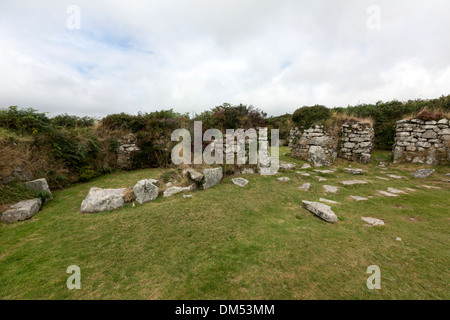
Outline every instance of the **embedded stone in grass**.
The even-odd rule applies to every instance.
[[[279,168],[285,170],[290,170],[296,167],[297,165],[294,163],[289,163],[284,161],[280,161],[279,164]]]
[[[362,169],[356,169],[348,168],[344,168],[344,171],[348,173],[350,173],[354,175],[360,175],[364,174],[365,171]]]
[[[163,197],[169,197],[181,192],[187,191],[191,191],[195,189],[195,184],[192,185],[188,187],[171,187],[165,190],[163,194]]]
[[[281,182],[287,182],[291,180],[287,177],[281,177],[276,179]]]
[[[183,198],[190,198],[193,196],[189,194],[187,195],[183,195]]]
[[[389,177],[397,179],[401,179],[405,177],[404,176],[400,176],[392,174],[389,174],[388,177]]]
[[[402,238],[398,237],[396,237],[395,240],[398,241],[402,241]]]
[[[322,203],[316,202],[307,201],[303,200],[302,203],[304,208],[305,208],[312,213],[324,220],[331,223],[334,223],[338,221],[338,217],[336,215],[331,209],[329,206]]]
[[[366,198],[358,196],[350,196],[351,199],[358,201],[366,201],[369,199],[367,198]]]
[[[375,218],[369,217],[361,217],[362,220],[368,224],[365,225],[371,227],[376,226],[384,226],[385,224],[383,220]]]
[[[53,198],[53,196],[51,192],[46,179],[44,178],[40,178],[42,179],[38,179],[26,182],[25,185],[29,188],[33,189],[37,191],[43,191],[48,193],[50,195],[48,196],[50,197],[46,198],[46,202],[52,200]]]
[[[147,202],[155,200],[158,196],[159,192],[159,188],[154,184],[159,184],[159,181],[154,179],[145,179],[137,182],[133,188],[135,197],[137,202],[141,204],[147,203]]]
[[[303,185],[298,188],[305,191],[308,191],[311,186],[311,184],[309,183],[303,183],[305,184],[301,184]]]
[[[340,204],[340,203],[335,201],[326,199],[324,198],[320,198],[319,201],[322,202],[326,202],[332,204]]]
[[[93,213],[113,210],[119,208],[123,207],[125,200],[124,202],[125,193],[127,190],[126,188],[114,189],[105,189],[94,187],[92,187],[86,197],[82,202],[80,211],[83,213]]]
[[[301,167],[301,169],[306,169],[311,168],[311,165],[306,163],[302,165],[304,166]]]
[[[369,182],[362,180],[346,180],[341,182],[344,185],[349,185],[362,184],[366,184]]]
[[[422,185],[422,187],[429,189],[436,189],[440,190],[442,188],[433,186],[426,185]]]
[[[384,191],[377,190],[379,191],[377,192],[385,196],[392,197],[398,197],[398,195]]]
[[[233,178],[232,181],[232,183],[241,187],[245,187],[249,182],[249,181],[243,178]]]
[[[203,188],[205,190],[211,187],[216,185],[222,180],[223,176],[223,172],[221,167],[216,167],[218,168],[209,169],[205,169],[203,172],[204,177]]]
[[[387,190],[388,192],[396,194],[406,194],[406,192],[404,192],[404,191],[393,188],[390,188],[390,186]]]
[[[360,163],[366,164],[370,163],[371,157],[371,155],[367,153],[362,153],[359,160]]]
[[[381,180],[389,181],[389,179],[382,177],[377,176],[375,177]]]
[[[416,189],[410,188],[404,188],[405,190],[413,192],[418,191]]]
[[[11,223],[24,220],[29,219],[33,216],[40,210],[42,203],[41,199],[37,198],[36,199],[24,200],[10,206],[9,209],[2,213],[1,217],[1,221],[7,223]]]
[[[322,177],[317,177],[319,182],[327,181],[327,179]]]
[[[425,178],[429,176],[435,172],[435,170],[433,169],[418,169],[412,173],[412,176],[416,178]]]
[[[323,188],[325,192],[337,193],[336,192],[338,191],[338,187],[328,185],[324,185]]]
[[[303,176],[310,176],[310,174],[308,173],[296,172],[299,174]]]
[[[331,174],[335,172],[332,170],[322,170],[316,169],[313,171],[320,173],[327,174]]]

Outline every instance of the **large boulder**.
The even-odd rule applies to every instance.
[[[41,199],[38,198],[34,199],[21,201],[15,204],[10,206],[8,210],[2,213],[1,218],[2,221],[8,223],[13,223],[13,222],[25,220],[30,218],[34,215],[40,210],[42,203]]]
[[[218,168],[209,169],[205,169],[203,172],[204,177],[203,188],[205,190],[211,187],[216,185],[222,180],[223,176],[223,172],[221,167],[216,167]]]
[[[49,193],[49,197],[45,200],[48,201],[49,201],[53,199],[53,196],[51,192],[47,182],[45,178],[40,178],[42,179],[38,179],[26,182],[25,184],[28,188],[33,189],[37,191],[43,191]]]
[[[309,149],[308,157],[308,161],[313,163],[316,167],[326,166],[330,166],[332,164],[331,163],[328,156],[323,148],[319,146],[311,146]]]
[[[145,179],[137,182],[135,186],[133,188],[136,201],[141,204],[151,201],[155,200],[158,196],[159,192],[159,188],[154,184],[158,184],[158,180],[152,179]]]
[[[113,210],[119,208],[123,207],[125,202],[124,198],[125,196],[126,188],[116,189],[103,189],[95,187],[90,189],[88,194],[81,204],[81,213],[93,213]]]
[[[307,201],[303,200],[302,203],[304,208],[316,215],[325,221],[333,223],[338,221],[338,217],[336,215],[331,209],[331,207],[322,203],[316,202]]]

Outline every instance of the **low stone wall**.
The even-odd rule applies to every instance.
[[[374,131],[370,123],[366,122],[357,122],[349,124],[344,124],[342,127],[339,144],[339,152],[338,157],[352,161],[357,161],[363,163],[369,163],[374,144],[373,145],[374,137]]]
[[[289,145],[292,157],[298,158],[312,162],[317,166],[328,166],[335,161],[337,154],[337,140],[331,132],[326,132],[323,126],[316,125],[314,127],[307,129],[302,132],[298,127],[293,128],[290,132]]]
[[[425,121],[418,119],[402,120],[396,123],[396,132],[395,143],[393,147],[393,163],[406,162],[431,164],[434,165],[441,164],[450,160],[450,134],[449,119],[442,119],[438,121]]]
[[[117,155],[117,164],[118,168],[124,169],[128,169],[131,167],[132,157],[133,154],[141,149],[137,146],[137,139],[135,135],[130,133],[117,140],[119,144],[118,148],[116,149]]]

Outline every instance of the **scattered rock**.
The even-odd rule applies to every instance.
[[[290,170],[294,169],[297,165],[294,163],[290,163],[283,161],[279,161],[279,168],[285,170]]]
[[[245,168],[242,170],[242,174],[253,174],[255,173],[253,169],[251,168]]]
[[[362,220],[368,224],[366,226],[372,227],[375,226],[384,226],[385,224],[383,220],[370,217],[361,217]]]
[[[360,175],[364,174],[365,171],[362,169],[358,169],[344,168],[344,171],[348,173],[350,173],[354,175]]]
[[[310,176],[310,174],[308,173],[296,172],[299,174],[303,176]]]
[[[203,172],[204,177],[203,188],[205,190],[211,187],[216,185],[222,180],[223,176],[223,172],[221,167],[216,167],[218,168],[209,169],[205,169]]]
[[[358,201],[366,201],[369,199],[367,198],[366,198],[358,196],[350,196],[351,199]]]
[[[404,191],[393,188],[389,188],[386,190],[390,193],[399,194],[406,194]]]
[[[2,213],[1,217],[1,221],[7,223],[11,223],[28,219],[35,215],[39,211],[41,207],[42,203],[41,199],[37,198],[36,199],[24,200],[10,206],[8,210]]]
[[[425,178],[429,176],[435,172],[435,170],[433,169],[418,169],[412,173],[412,176],[416,178]]]
[[[249,181],[243,178],[233,178],[232,181],[232,183],[241,187],[245,187],[249,182]]]
[[[204,177],[205,176],[201,173],[191,168],[186,170],[189,178],[194,181],[199,183],[200,182],[201,182]]]
[[[371,157],[371,155],[367,153],[362,153],[360,157],[359,162],[363,164],[367,164],[370,163]]]
[[[381,180],[389,181],[389,179],[382,177],[377,176],[375,177]]]
[[[281,182],[287,182],[291,180],[287,177],[280,177],[276,179]]]
[[[426,185],[422,185],[422,187],[429,189],[436,189],[440,190],[442,188],[433,186]]]
[[[304,166],[301,167],[301,169],[306,169],[311,168],[311,165],[306,163],[302,165]]]
[[[396,237],[395,240],[398,241],[402,241],[402,238],[398,237]]]
[[[324,185],[323,188],[325,192],[337,193],[336,192],[338,191],[338,187],[326,185]]]
[[[344,185],[350,185],[361,184],[365,184],[369,183],[367,181],[359,180],[347,180],[340,182]]]
[[[165,190],[163,194],[163,197],[169,197],[181,192],[187,191],[191,191],[195,189],[195,184],[192,185],[188,187],[180,187],[174,186],[176,187],[171,187]]]
[[[137,182],[133,188],[136,201],[141,204],[151,201],[155,200],[158,196],[159,192],[159,188],[154,184],[159,184],[159,181],[154,179],[145,179]]]
[[[80,211],[83,213],[93,213],[113,210],[119,208],[123,207],[124,203],[125,203],[124,198],[127,188],[115,189],[103,189],[95,187],[92,187],[86,197],[82,202]]]
[[[305,184],[301,184],[303,185],[298,188],[305,191],[308,191],[311,186],[311,184],[309,183],[303,183]]]
[[[418,191],[416,189],[410,188],[404,188],[405,190],[413,192]]]
[[[315,169],[314,171],[319,173],[326,174],[331,174],[335,172],[332,170],[321,170]]]
[[[400,176],[391,174],[387,175],[392,178],[399,179],[405,178],[403,177],[405,176]]]
[[[398,197],[398,195],[384,191],[382,191],[378,190],[379,193],[385,196],[392,197]]]
[[[31,181],[26,182],[25,185],[29,188],[33,189],[37,191],[44,191],[48,193],[49,193],[49,197],[45,200],[48,201],[49,201],[53,199],[53,196],[51,192],[47,182],[45,178],[40,178],[42,179],[38,179]]]
[[[190,194],[186,195],[183,195],[183,198],[192,198],[192,195]]]
[[[338,217],[336,215],[331,209],[329,206],[322,203],[316,202],[312,202],[303,200],[302,203],[304,208],[316,215],[322,219],[328,222],[334,223],[338,221]]]
[[[326,202],[332,204],[341,204],[338,202],[322,198],[320,198],[319,201],[324,202]]]
[[[319,182],[327,181],[327,179],[322,177],[317,177]]]

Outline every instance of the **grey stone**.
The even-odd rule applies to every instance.
[[[368,224],[366,225],[370,227],[377,226],[384,226],[385,224],[383,220],[370,217],[361,217],[362,220]]]
[[[369,182],[362,180],[346,180],[341,182],[344,185],[349,185],[362,184],[366,184]]]
[[[304,166],[301,167],[301,169],[306,169],[311,168],[311,165],[306,163],[302,165]]]
[[[93,213],[113,210],[119,208],[123,207],[124,203],[124,194],[127,189],[126,188],[116,189],[103,189],[94,187],[89,190],[87,197],[82,201],[81,208],[81,213]]]
[[[416,178],[425,178],[429,176],[434,173],[435,170],[433,169],[418,169],[412,173],[412,176]]]
[[[232,183],[241,187],[245,187],[249,182],[249,181],[243,178],[233,178],[232,181]]]
[[[197,182],[201,182],[204,177],[205,176],[201,173],[191,168],[186,170],[189,178],[194,181]]]
[[[360,175],[364,174],[365,171],[362,169],[345,168],[344,169],[345,172],[350,173],[354,175]]]
[[[276,179],[281,182],[287,182],[291,180],[287,177],[280,177]]]
[[[387,190],[389,193],[398,194],[407,194],[404,191],[389,187]]]
[[[401,179],[405,177],[396,175],[393,174],[389,174],[388,177],[394,178],[397,179]]]
[[[223,176],[223,172],[221,167],[216,167],[218,168],[209,169],[205,169],[203,172],[204,177],[203,188],[205,190],[211,187],[216,185],[222,180]]]
[[[159,192],[159,188],[154,184],[158,184],[158,180],[152,179],[145,179],[137,182],[133,188],[136,199],[137,202],[141,204],[151,201],[155,200],[158,196]]]
[[[11,223],[28,219],[35,215],[39,211],[41,207],[42,203],[41,199],[38,198],[34,199],[21,201],[15,204],[11,205],[9,209],[1,214],[1,221],[7,223]]]
[[[389,181],[389,179],[382,177],[377,176],[375,177],[381,180]]]
[[[279,164],[280,169],[286,170],[290,170],[294,169],[297,165],[294,163],[289,163],[284,161],[280,161]]]
[[[338,221],[338,217],[336,215],[331,209],[329,206],[319,202],[315,202],[307,201],[303,200],[302,203],[304,208],[311,212],[322,219],[328,222],[334,223]]]
[[[371,155],[367,153],[362,153],[359,160],[360,163],[366,164],[370,163],[371,157]]]
[[[328,185],[324,185],[323,188],[325,192],[337,193],[336,192],[338,191],[338,187]]]
[[[394,194],[389,192],[383,191],[378,190],[378,192],[382,195],[390,197],[398,197],[398,195]]]
[[[49,198],[47,198],[47,202],[48,201],[53,199],[53,196],[51,192],[47,182],[45,178],[40,178],[42,179],[38,179],[31,181],[26,182],[25,185],[29,188],[33,189],[37,191],[44,191],[50,194]]]
[[[360,201],[366,201],[369,199],[367,198],[366,198],[358,196],[350,196],[350,198],[359,202]]]
[[[326,174],[332,174],[335,172],[332,170],[323,170],[315,169],[314,171],[319,173]]]
[[[326,199],[324,198],[320,198],[319,201],[322,202],[326,202],[332,204],[340,204],[340,203],[335,201]]]
[[[244,174],[253,174],[255,173],[253,169],[251,168],[244,168],[241,173]]]
[[[308,191],[311,186],[311,184],[309,183],[305,183],[303,184],[298,188],[304,191]]]
[[[178,186],[171,187],[165,190],[163,194],[163,197],[169,197],[181,192],[187,191],[191,191],[195,189],[195,184],[192,185],[188,187],[176,187]]]
[[[323,148],[319,146],[311,146],[309,149],[308,157],[308,161],[313,163],[315,167],[328,166],[331,164],[328,156]]]

